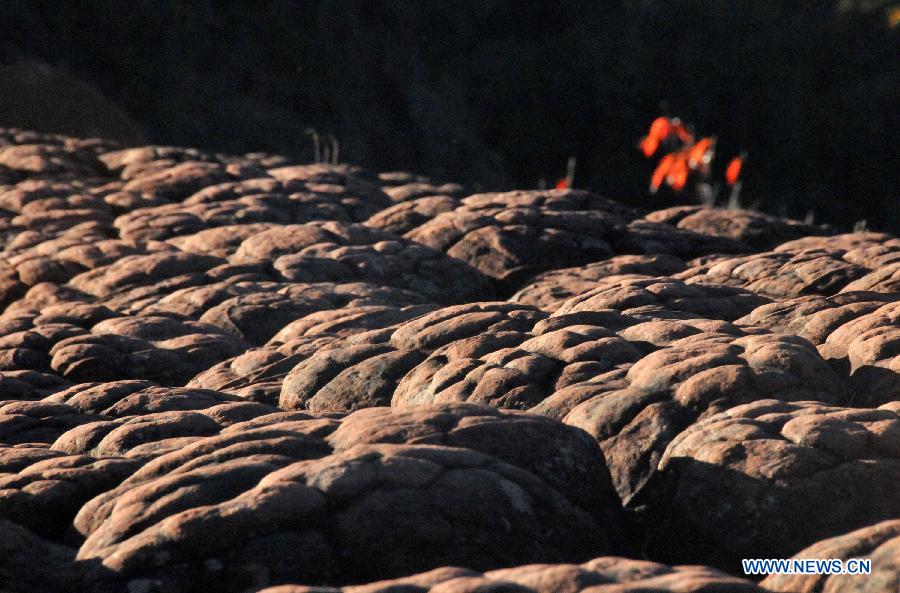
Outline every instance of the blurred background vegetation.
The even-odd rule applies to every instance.
[[[0,66],[45,70],[58,84],[40,87],[41,101],[26,98],[9,76],[0,76],[0,123],[71,133],[97,132],[125,140],[194,146],[229,152],[266,151],[312,158],[308,127],[339,138],[342,159],[378,170],[407,170],[483,188],[532,188],[563,176],[569,155],[579,159],[574,184],[647,209],[691,200],[691,196],[648,195],[647,184],[652,165],[634,147],[652,119],[664,110],[694,124],[698,134],[719,136],[718,167],[742,149],[749,152],[741,200],[768,212],[832,223],[844,230],[864,218],[872,229],[900,232],[900,125],[900,9],[895,1],[677,0],[515,2],[494,0],[439,2],[340,0],[129,0],[4,0],[0,16]],[[81,108],[72,105],[71,96],[89,96]]]

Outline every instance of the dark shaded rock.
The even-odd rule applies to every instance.
[[[810,236],[792,240],[781,244],[774,248],[775,251],[795,251],[811,249],[839,249],[848,251],[860,248],[887,246],[900,246],[898,239],[887,233],[867,232],[841,234],[830,236]]]
[[[760,584],[773,592],[794,593],[892,593],[900,587],[900,520],[888,520],[846,534],[821,541],[795,554],[794,558],[827,560],[838,559],[845,561],[856,558],[871,560],[871,574],[849,575],[770,575]]]
[[[818,400],[838,404],[845,401],[844,389],[840,380],[810,344],[796,337],[764,335],[737,337],[719,333],[698,333],[677,340],[643,358],[628,369],[621,381],[590,381],[570,387],[564,397],[556,395],[566,407],[576,404],[563,418],[566,423],[582,428],[597,438],[607,457],[616,486],[625,503],[636,506],[642,504],[640,494],[654,475],[658,462],[672,439],[698,419],[743,403],[770,398],[787,401]]]
[[[823,357],[831,361],[834,366],[849,376],[848,384],[851,391],[851,401],[854,405],[874,407],[889,402],[900,400],[900,334],[897,330],[899,305],[897,295],[867,292],[840,293],[832,297],[802,297],[760,307],[736,322],[740,324],[766,327],[778,332],[797,334],[816,344]]]
[[[574,297],[563,303],[555,312],[556,316],[580,312],[613,309],[627,314],[654,319],[664,318],[683,319],[699,318],[732,321],[769,302],[768,298],[740,288],[714,284],[688,284],[672,278],[638,278],[634,279],[622,279],[617,284],[603,285]]]
[[[622,547],[622,536],[611,535],[621,523],[618,498],[613,488],[602,454],[593,439],[583,432],[541,416],[466,404],[455,404],[411,409],[371,408],[355,412],[343,418],[339,427],[325,438],[338,452],[358,445],[381,443],[438,445],[468,449],[494,456],[503,461],[530,471],[582,509],[589,511],[607,528],[616,546]]]
[[[233,394],[246,399],[273,405],[278,405],[284,379],[297,364],[313,355],[321,348],[339,339],[339,336],[330,336],[326,335],[299,339],[282,344],[275,344],[251,349],[238,356],[218,364],[197,375],[188,383],[186,387],[213,389]]]
[[[99,174],[103,168],[92,151],[49,144],[19,144],[0,147],[0,164],[13,170],[29,175],[41,175],[70,174],[90,176]]]
[[[736,593],[764,593],[764,590],[752,583],[703,566],[669,566],[652,562],[615,557],[600,557],[580,565],[566,564],[541,564],[501,569],[482,573],[468,569],[449,567],[438,568],[425,573],[362,585],[346,586],[338,588],[285,585],[264,589],[260,593],[385,593],[399,590],[415,593],[443,592],[472,593],[487,591],[507,591],[511,593],[577,593],[584,591],[599,593],[710,593],[718,591]]]
[[[672,255],[655,255],[637,256],[614,256],[606,260],[572,268],[559,269],[545,272],[534,277],[508,300],[538,307],[551,313],[570,298],[597,288],[600,284],[617,283],[624,277],[635,277],[639,276],[652,277],[670,276],[685,269],[685,263]]]
[[[67,455],[42,447],[32,446],[0,447],[0,521],[12,521],[43,537],[61,542],[82,505],[95,496],[116,486],[140,466],[142,461],[136,459],[110,458],[97,458],[85,455]]]
[[[244,263],[262,259],[269,260],[283,279],[294,282],[365,282],[415,291],[436,302],[453,303],[484,299],[492,293],[488,280],[481,273],[456,259],[424,246],[388,233],[360,225],[348,225],[329,222],[280,226],[257,234],[245,240],[230,259],[234,263]]]
[[[439,309],[393,328],[379,330],[329,343],[297,364],[284,379],[278,404],[286,409],[343,410],[390,404],[396,387],[402,378],[431,352],[445,345],[470,336],[489,335],[495,332],[526,331],[545,315],[530,307],[506,303],[479,303]]]
[[[38,400],[69,387],[72,383],[56,375],[28,370],[0,371],[0,398],[7,401],[12,400]]]
[[[181,321],[166,317],[116,317],[99,322],[91,328],[91,332],[59,340],[49,350],[50,366],[63,377],[76,382],[88,382],[93,380],[112,381],[123,379],[147,379],[165,385],[182,385],[195,375],[214,364],[243,352],[249,346],[237,338],[225,333],[213,326],[191,321]]]
[[[467,262],[499,283],[505,291],[512,292],[526,279],[545,270],[573,266],[603,259],[613,255],[612,244],[624,236],[625,226],[634,216],[629,209],[591,193],[573,190],[551,190],[480,194],[462,199],[456,209],[438,215],[430,221],[407,233],[407,237]]]
[[[895,495],[900,473],[900,415],[890,409],[860,409],[829,407],[813,402],[794,403],[762,400],[709,417],[684,431],[670,444],[659,466],[666,478],[666,490],[651,547],[660,558],[703,559],[710,564],[739,570],[741,558],[787,557],[820,540],[900,515],[900,499]]]
[[[775,298],[782,298],[809,295],[831,296],[844,290],[869,273],[867,268],[849,262],[844,259],[846,252],[830,250],[807,250],[796,252],[781,251],[757,254],[719,261],[694,267],[675,276],[691,283],[716,283],[745,288],[759,294]],[[865,290],[856,288],[852,290]]]
[[[78,275],[69,282],[72,287],[98,297],[108,297],[129,288],[156,284],[164,279],[193,274],[200,274],[218,265],[225,263],[222,259],[210,256],[198,255],[179,252],[163,252],[154,254],[141,256],[127,256],[112,263]]]
[[[651,222],[664,223],[706,235],[730,238],[745,243],[758,250],[771,249],[782,243],[811,235],[829,235],[834,233],[829,227],[803,223],[799,221],[784,219],[753,211],[710,208],[699,206],[681,206],[658,211],[648,214],[645,218]]]
[[[753,252],[754,248],[742,241],[725,236],[718,236],[692,230],[674,227],[666,224],[642,219],[630,221],[623,237],[614,245],[616,253],[652,255],[656,254],[671,255],[687,259],[716,254],[736,254]]]
[[[149,583],[161,589],[241,591],[248,586],[294,580],[321,584],[337,578],[356,581],[398,576],[441,563],[467,564],[483,568],[529,561],[557,561],[565,556],[582,558],[610,546],[607,533],[584,512],[529,473],[482,454],[463,449],[417,445],[376,445],[357,447],[315,460],[293,462],[284,454],[252,455],[215,464],[195,462],[154,479],[134,474],[128,496],[110,498],[88,518],[86,506],[77,520],[87,537],[77,557],[100,560],[104,565],[92,575],[95,582]],[[322,455],[311,441],[303,452],[294,450],[293,457]],[[166,456],[157,460],[157,468],[169,463]],[[375,555],[384,561],[372,564]]]
[[[140,175],[134,175],[123,188],[124,191],[130,191],[171,200],[181,200],[206,186],[224,182],[232,178],[224,165],[218,163],[197,161],[186,161]]]
[[[417,198],[409,201],[403,201],[380,211],[369,218],[365,223],[368,226],[396,234],[402,235],[431,220],[441,213],[449,212],[456,208],[459,200],[449,196],[431,195],[430,196]]]
[[[457,198],[462,198],[465,193],[465,189],[461,184],[450,183],[438,185],[428,182],[412,180],[406,183],[391,186],[384,189],[385,193],[395,202],[403,203],[419,199],[430,196],[443,196]]]
[[[49,593],[66,593],[79,590],[82,582],[82,570],[73,562],[76,550],[46,541],[21,526],[0,519],[0,579],[4,592],[15,593],[31,593],[38,591]]]
[[[43,443],[49,445],[65,432],[79,425],[107,419],[103,416],[84,413],[73,407],[64,404],[39,401],[0,401],[0,444],[13,445],[28,443]]]

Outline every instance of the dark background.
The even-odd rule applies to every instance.
[[[46,115],[0,77],[0,125],[24,125],[62,132],[98,131],[127,141],[188,145],[229,152],[270,151],[311,159],[313,149],[305,128],[333,134],[340,140],[341,159],[380,171],[407,170],[483,188],[531,188],[564,175],[568,156],[579,159],[575,185],[648,209],[691,200],[691,195],[647,194],[651,166],[634,147],[662,106],[695,125],[699,134],[719,136],[718,168],[741,149],[749,152],[742,202],[772,213],[832,223],[845,230],[864,218],[871,229],[900,232],[900,125],[900,26],[888,26],[894,1],[651,0],[628,2],[441,2],[325,0],[198,1],[4,0],[0,16],[0,65],[40,60],[70,84],[42,94]],[[71,86],[76,79],[100,94],[82,108],[73,107]]]

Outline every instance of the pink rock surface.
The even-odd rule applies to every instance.
[[[187,592],[426,593],[509,591],[517,593],[895,591],[900,530],[900,240],[883,233],[846,233],[755,212],[684,205],[644,214],[585,190],[530,190],[471,194],[465,186],[406,172],[377,173],[347,164],[304,163],[265,153],[231,155],[174,146],[122,147],[100,140],[0,129],[0,588],[4,591],[175,593]],[[757,585],[741,577],[740,558],[871,557],[874,573],[867,579],[847,575],[770,577]]]

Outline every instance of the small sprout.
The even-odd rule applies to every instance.
[[[555,189],[570,189],[573,187],[576,163],[576,157],[569,157],[567,164],[567,172],[566,176],[558,180],[555,184]]]
[[[325,163],[335,165],[339,163],[339,143],[336,137],[330,134],[322,136],[314,128],[306,128],[303,133],[312,138],[313,144],[313,157],[315,163]]]
[[[729,195],[728,200],[725,205],[725,210],[737,210],[744,209],[741,204],[740,199],[740,190],[741,184],[737,183],[732,189]],[[754,210],[758,209],[758,203],[749,207],[750,210]]]

